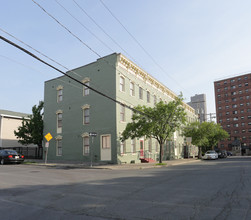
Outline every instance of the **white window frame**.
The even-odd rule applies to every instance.
[[[56,156],[62,156],[63,155],[62,148],[62,137],[60,136],[61,137],[57,137],[56,140]]]
[[[141,87],[139,87],[139,99],[143,100],[143,88]]]
[[[120,76],[120,90],[121,92],[125,92],[125,78],[122,76]]]
[[[100,139],[101,137],[101,147],[103,150],[106,149],[111,149],[111,134],[104,134],[106,135],[101,135]]]
[[[135,83],[134,82],[130,82],[130,94],[131,96],[135,96]]]
[[[125,105],[120,105],[120,120],[121,122],[125,122]]]
[[[85,135],[84,137],[83,135],[83,156],[89,156],[90,154],[90,139],[89,135]]]
[[[82,105],[83,115],[83,125],[87,125],[90,124],[90,105],[84,105],[83,107]]]
[[[57,120],[56,124],[57,122],[56,128],[57,126],[57,133],[62,133],[63,121],[63,112],[60,110],[59,109],[56,113],[56,119],[57,117],[56,121]]]

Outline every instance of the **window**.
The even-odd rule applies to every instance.
[[[242,94],[242,91],[240,89],[239,94]]]
[[[155,149],[157,153],[159,149],[158,148],[159,144],[158,146],[158,141],[156,139],[155,144]]]
[[[233,79],[232,78],[231,83],[235,82],[235,79]]]
[[[124,93],[125,89],[125,78],[121,76],[120,77],[120,91],[123,91]]]
[[[231,92],[231,95],[236,95],[238,93],[234,92]]]
[[[125,141],[121,141],[120,144],[120,152],[121,154],[125,154],[126,152],[126,146]]]
[[[111,135],[103,135],[101,136],[102,146],[101,144],[102,148],[103,149],[110,149],[111,147]]]
[[[248,83],[245,83],[245,86],[248,86]]]
[[[83,95],[85,96],[89,95],[90,91],[90,90],[87,86],[91,86],[90,85],[90,82],[89,81],[84,83],[86,86],[85,86],[83,86]]]
[[[59,137],[56,141],[56,155],[58,156],[62,156],[62,139],[60,138]]]
[[[120,105],[120,121],[125,122],[125,106],[124,105]]]
[[[223,108],[220,106],[217,108],[220,110]]]
[[[240,87],[242,87],[242,84],[237,85]]]
[[[136,153],[136,139],[131,139],[131,151],[132,153]]]
[[[220,92],[222,90],[219,88],[218,87],[217,92]]]
[[[148,141],[148,148],[149,152],[152,152],[152,141],[151,137]]]
[[[234,127],[238,127],[238,124],[234,124]]]
[[[90,140],[89,136],[84,136],[83,139],[83,155],[89,155],[90,151]]]
[[[147,91],[147,102],[150,103],[150,93],[151,92]]]
[[[139,87],[139,98],[142,99],[143,99],[143,88],[141,87]]]
[[[57,133],[62,133],[62,111],[58,111],[57,114]]]
[[[63,98],[63,89],[61,88],[57,90],[57,100],[58,104],[60,102],[62,102]]]
[[[236,98],[232,98],[232,101],[235,102],[236,100]]]
[[[238,111],[233,111],[233,114],[238,114]]]
[[[154,104],[158,103],[157,102],[157,99],[155,94],[154,96]]]
[[[82,105],[83,115],[83,123],[84,125],[89,124],[90,124],[90,106],[88,105],[84,105],[83,107]]]
[[[130,94],[131,96],[135,96],[135,84],[132,82],[130,82]]]
[[[235,104],[231,106],[234,108],[237,108],[237,104]]]
[[[234,85],[230,87],[232,88],[230,89],[235,89],[237,87]]]
[[[233,118],[234,121],[237,121],[238,119],[238,117]]]
[[[241,126],[244,127],[245,125],[245,123],[241,123]]]

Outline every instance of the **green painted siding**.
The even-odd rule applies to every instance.
[[[149,140],[144,140],[144,138],[136,139],[135,142],[136,152],[132,152],[131,140],[126,140],[122,153],[119,137],[125,128],[127,123],[131,121],[132,110],[125,108],[125,120],[121,122],[121,105],[114,102],[92,91],[86,96],[83,95],[83,86],[67,77],[64,76],[45,82],[45,113],[44,117],[45,125],[45,134],[50,132],[54,138],[50,141],[50,145],[48,155],[48,160],[71,160],[87,162],[90,161],[90,155],[83,155],[83,135],[92,132],[98,133],[97,137],[93,138],[94,142],[90,141],[90,147],[92,151],[92,158],[93,162],[100,162],[103,158],[104,162],[119,163],[140,163],[140,141],[144,142],[144,157],[150,158],[158,160],[159,147],[156,147],[156,140],[152,139],[151,149],[149,152]],[[173,99],[175,95],[156,80],[143,71],[130,61],[120,54],[113,54],[106,57],[99,59],[95,62],[68,72],[68,74],[81,81],[89,79],[90,86],[123,103],[132,107],[139,105],[154,106],[154,99],[155,95],[158,101],[162,100],[167,103]],[[178,158],[182,157],[183,151],[183,138],[179,135],[175,135],[174,140],[165,146],[165,159]],[[111,159],[105,159],[109,153],[109,149],[102,149],[101,144],[101,137],[106,134],[111,136]],[[83,109],[88,106],[89,107],[90,117],[90,124],[83,124]],[[57,112],[62,112],[62,133],[57,133]],[[57,157],[56,144],[58,138],[62,138],[62,155]],[[190,106],[187,109],[189,120],[195,120],[196,116]],[[62,89],[63,98],[61,102],[57,102],[57,89]],[[130,82],[133,82],[135,86],[135,96],[130,95]],[[120,77],[123,77],[124,87],[124,91],[120,91],[121,83]],[[142,92],[143,98],[140,100],[139,88],[142,88]],[[147,90],[150,94],[150,102],[147,101]],[[126,64],[121,61],[126,60]]]

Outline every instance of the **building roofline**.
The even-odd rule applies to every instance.
[[[217,82],[230,79],[242,76],[249,75],[251,74],[250,70],[249,72],[245,72],[237,74],[224,77],[219,78],[214,80],[214,82]]]

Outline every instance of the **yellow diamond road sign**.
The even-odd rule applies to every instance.
[[[45,137],[48,142],[53,138],[51,134],[49,133],[45,135]]]

